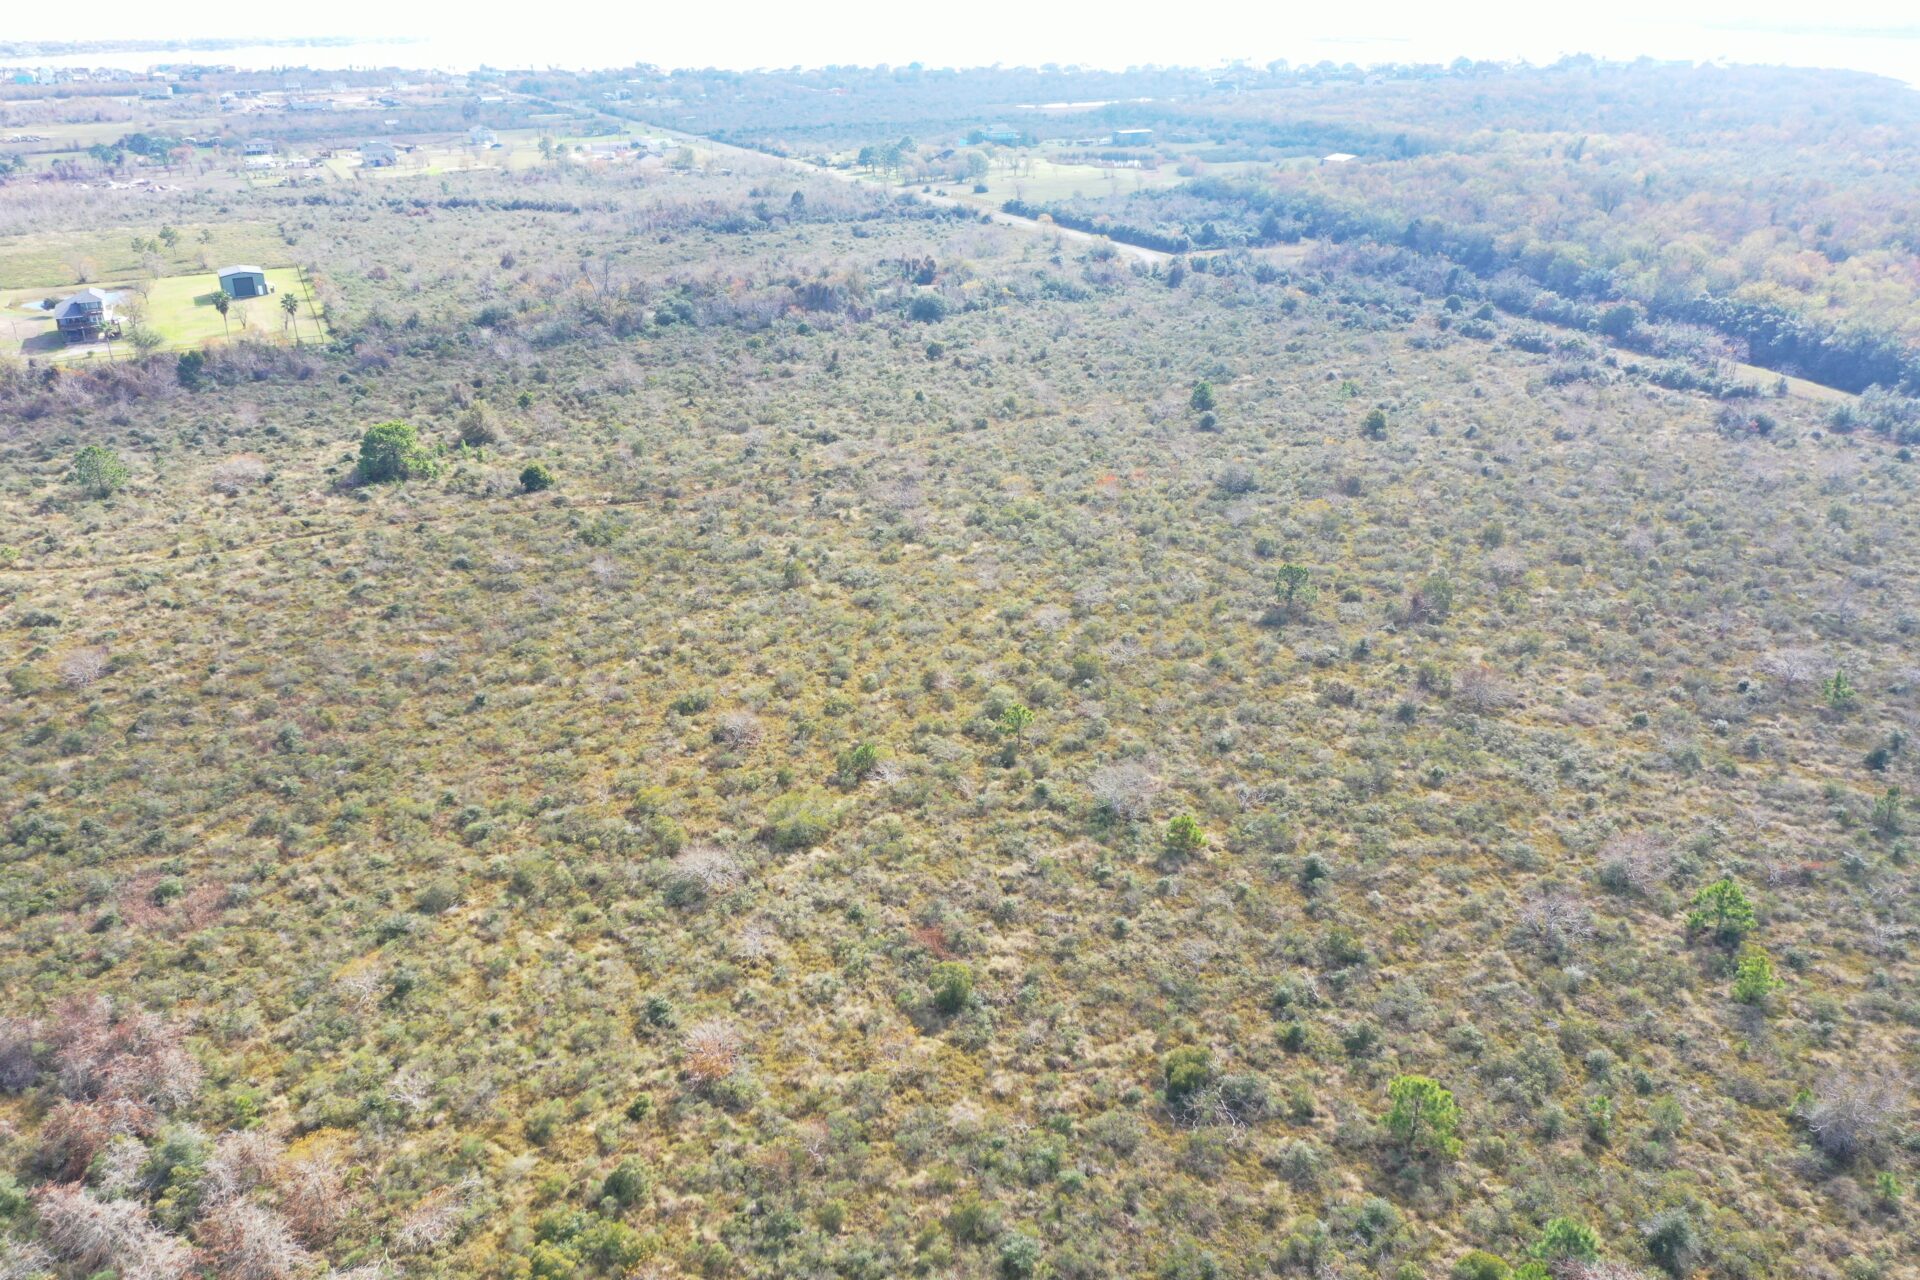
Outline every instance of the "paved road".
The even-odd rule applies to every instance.
[[[693,146],[762,163],[777,163],[796,171],[871,187],[940,207],[962,209],[976,216],[985,215],[993,222],[1078,243],[1110,245],[1120,256],[1151,265],[1166,264],[1175,255],[1113,240],[1108,237],[1016,215],[957,198],[870,183],[853,171],[826,167],[793,157],[780,157],[618,115],[585,102],[546,102],[545,105],[589,112],[626,125],[639,124],[658,133],[676,138]]]

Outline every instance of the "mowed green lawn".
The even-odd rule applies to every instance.
[[[289,294],[301,302],[296,317],[302,339],[323,338],[307,305],[307,296],[295,268],[275,268],[265,271],[274,292],[264,297],[234,300],[224,321],[212,302],[220,284],[213,273],[166,278],[153,284],[146,301],[144,321],[161,335],[170,349],[203,346],[230,336],[277,340],[283,336],[291,339],[280,299]]]
[[[262,297],[233,300],[224,322],[212,300],[219,287],[217,275],[207,271],[153,281],[144,300],[131,293],[122,306],[123,318],[136,314],[161,337],[164,350],[182,350],[239,338],[283,342],[303,341],[324,341],[327,333],[295,268],[270,268],[265,272],[274,292]],[[25,309],[19,304],[63,296],[73,288],[0,291],[0,355],[66,360],[107,356],[104,342],[68,345],[56,334],[50,315]],[[288,323],[280,299],[290,295],[300,301],[291,327]],[[98,287],[121,292],[131,288],[124,282],[104,282]],[[131,343],[115,343],[116,352],[132,352]]]

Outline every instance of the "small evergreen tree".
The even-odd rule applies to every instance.
[[[1460,1119],[1460,1111],[1452,1093],[1430,1078],[1417,1075],[1402,1075],[1391,1082],[1388,1093],[1391,1106],[1385,1120],[1387,1129],[1404,1149],[1417,1156],[1457,1154],[1461,1146],[1457,1133]]]
[[[1193,409],[1203,412],[1210,411],[1216,408],[1216,396],[1210,381],[1202,380],[1195,383],[1190,399],[1190,404]]]
[[[1729,876],[1701,888],[1693,898],[1686,922],[1689,934],[1708,932],[1721,944],[1731,946],[1740,943],[1757,925],[1757,918],[1750,901],[1741,886]]]
[[[1179,814],[1169,822],[1166,830],[1164,847],[1168,856],[1177,862],[1185,862],[1200,855],[1207,848],[1208,836],[1198,820],[1193,814]]]
[[[1280,566],[1276,573],[1275,590],[1280,597],[1283,608],[1290,614],[1294,611],[1304,589],[1309,589],[1310,571],[1303,565],[1290,562]]]
[[[87,445],[76,454],[68,479],[90,496],[104,499],[124,486],[130,476],[130,470],[113,449],[101,445]]]
[[[1776,976],[1767,951],[1757,944],[1749,942],[1741,948],[1732,987],[1732,998],[1739,1003],[1756,1006],[1763,1005],[1770,994],[1782,985]]]

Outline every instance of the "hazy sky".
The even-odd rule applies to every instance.
[[[91,39],[196,36],[300,36],[427,37],[432,43],[420,66],[481,59],[500,65],[622,65],[638,60],[667,65],[774,66],[921,61],[931,65],[1074,63],[1110,67],[1149,62],[1211,65],[1230,60],[1431,61],[1464,55],[1544,61],[1566,52],[1850,66],[1920,79],[1920,8],[1910,0],[1848,0],[1812,7],[1799,0],[1616,0],[1603,6],[1485,4],[1464,6],[1404,0],[1358,5],[1217,4],[1202,8],[1121,0],[1098,6],[983,0],[943,5],[855,0],[824,4],[745,0],[549,10],[514,0],[332,0],[322,5],[274,5],[252,0],[199,0],[177,7],[132,0],[91,0],[83,6],[9,4],[0,39]]]

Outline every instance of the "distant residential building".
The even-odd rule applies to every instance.
[[[494,130],[488,127],[480,125],[475,125],[469,129],[469,145],[477,147],[493,147],[498,145],[498,139]]]
[[[1003,124],[994,124],[978,131],[979,140],[990,144],[1008,146],[1020,145],[1023,137],[1020,131]]]
[[[272,140],[257,137],[249,139],[244,143],[243,152],[247,157],[264,156],[269,156],[274,153],[275,147]]]
[[[381,140],[371,140],[361,145],[360,151],[363,165],[370,167],[380,167],[397,165],[398,159],[398,151],[392,142]]]
[[[120,295],[97,288],[89,288],[60,301],[54,309],[54,317],[57,329],[67,341],[90,341],[101,337],[103,333],[117,336],[119,323],[114,304]]]
[[[272,292],[262,268],[250,265],[235,265],[221,270],[218,274],[220,288],[233,298],[238,299],[264,296]]]
[[[1116,129],[1112,136],[1112,143],[1117,146],[1142,146],[1151,144],[1153,140],[1153,130],[1149,128]]]

